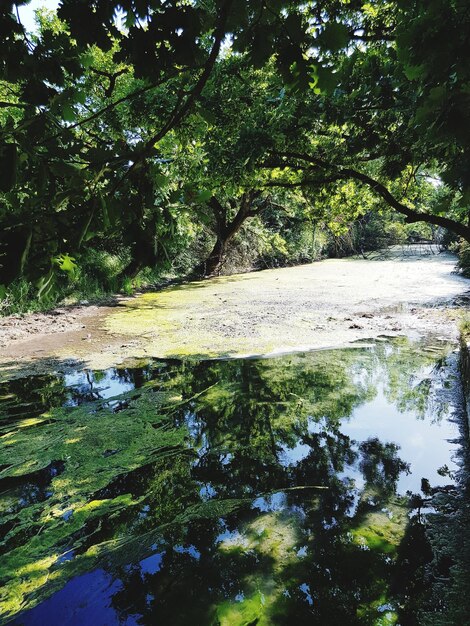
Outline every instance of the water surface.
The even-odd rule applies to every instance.
[[[453,483],[457,429],[452,417],[455,406],[453,390],[457,386],[456,357],[447,343],[419,344],[400,339],[350,349],[322,351],[264,359],[197,361],[155,361],[136,367],[17,379],[2,385],[0,508],[2,519],[0,576],[4,621],[19,625],[148,624],[236,625],[247,624],[413,624],[422,590],[421,570],[432,558],[421,515],[436,487]]]

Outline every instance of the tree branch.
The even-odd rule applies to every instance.
[[[320,186],[334,182],[336,182],[344,178],[343,176],[336,175],[328,177],[318,179],[320,178],[305,178],[299,181],[292,182],[290,181],[270,181],[264,184],[264,188],[274,188],[276,187],[290,189],[301,187],[316,186]]]
[[[378,33],[376,34],[361,34],[363,35],[353,33],[349,35],[350,39],[358,41],[373,42],[379,42],[383,41],[388,42],[393,42],[396,40],[396,36],[389,34]]]
[[[109,83],[108,87],[104,91],[104,95],[108,98],[112,96],[116,83],[117,78],[125,73],[129,72],[128,68],[124,68],[114,73],[107,72],[93,67],[89,67],[91,71],[101,76],[105,77],[109,79]]]
[[[132,99],[160,86],[172,78],[178,75],[182,70],[175,70],[175,71],[161,80],[136,90],[110,103],[87,117],[67,126],[63,127],[55,134],[45,138],[39,145],[43,144],[60,136],[63,132],[75,129],[88,123],[99,117],[120,104],[124,102],[132,100]]]
[[[447,229],[461,236],[468,241],[470,241],[470,228],[452,219],[437,215],[426,213],[422,213],[408,207],[396,199],[388,189],[381,183],[365,174],[349,168],[345,168],[339,171],[342,178],[353,178],[365,184],[386,201],[388,205],[404,215],[407,223],[423,222],[433,224]]]
[[[212,71],[219,54],[222,41],[225,35],[225,27],[233,0],[226,0],[220,12],[218,23],[214,33],[214,42],[201,75],[183,105],[171,115],[169,119],[160,130],[147,140],[142,150],[127,171],[111,190],[113,194],[115,191],[140,163],[150,156],[155,145],[159,141],[182,121],[202,92],[204,87],[208,80]]]
[[[10,102],[0,101],[0,108],[16,107],[17,108],[27,108],[31,106],[31,105],[24,103],[14,103]]]
[[[226,0],[221,10],[217,26],[214,32],[214,42],[200,77],[191,91],[186,101],[181,107],[167,122],[162,128],[147,141],[142,157],[149,156],[145,153],[153,148],[154,144],[159,142],[167,133],[179,124],[189,111],[201,94],[206,83],[209,78],[219,54],[222,41],[225,35],[225,27],[233,0]]]
[[[291,158],[305,161],[314,165],[322,167],[327,167],[330,165],[326,161],[320,158],[304,153],[293,152],[289,151],[283,152],[277,152],[274,156],[276,157]]]
[[[226,227],[226,220],[227,216],[223,206],[215,196],[212,196],[208,203],[209,206],[213,211],[217,226],[217,228],[221,234]]]
[[[383,199],[387,204],[398,212],[404,215],[407,223],[412,223],[423,222],[439,226],[447,229],[470,241],[470,227],[450,218],[429,213],[423,213],[410,208],[395,198],[385,185],[365,174],[351,168],[346,167],[339,169],[331,175],[320,178],[305,178],[302,180],[293,182],[287,181],[271,181],[266,183],[265,187],[271,187],[292,188],[310,186],[320,186],[341,180],[354,179],[364,184]],[[306,155],[297,155],[297,157],[309,162],[318,162],[317,158]]]

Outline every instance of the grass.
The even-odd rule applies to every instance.
[[[100,303],[117,293],[132,295],[135,291],[149,286],[158,284],[168,277],[162,269],[144,269],[134,278],[124,277],[122,273],[128,261],[126,251],[116,254],[90,249],[78,261],[77,270],[73,273],[67,274],[57,269],[53,277],[53,287],[46,296],[38,297],[38,290],[34,282],[21,278],[15,281],[6,288],[0,285],[0,316],[17,315],[47,311],[59,305],[72,305],[85,301],[89,303]]]
[[[469,315],[465,315],[461,320],[459,324],[459,329],[461,337],[465,340],[468,341],[470,340],[470,317]]]

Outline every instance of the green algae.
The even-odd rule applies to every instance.
[[[227,321],[220,306],[220,296],[211,289],[206,289],[205,283],[194,283],[181,287],[176,287],[156,293],[144,294],[131,301],[126,302],[122,308],[108,317],[105,322],[106,332],[130,339],[136,338],[144,340],[143,353],[165,357],[188,357],[197,358],[203,356],[207,358],[227,357],[255,353],[261,354],[271,352],[275,346],[272,338],[274,329],[268,324],[263,323],[254,335],[251,330],[245,337],[242,329],[247,327],[238,319]],[[200,288],[208,292],[204,294],[203,307],[199,308],[199,292]],[[233,329],[238,322],[240,327],[236,334]],[[217,319],[220,318],[221,333],[217,327]]]
[[[294,517],[276,512],[262,514],[254,520],[244,526],[236,537],[224,540],[218,545],[219,550],[229,553],[240,551],[248,552],[255,550],[261,556],[273,561],[273,574],[285,567],[286,563],[294,557],[293,549],[299,543],[299,533],[298,522]]]
[[[273,623],[269,612],[272,607],[273,599],[269,595],[268,597],[260,591],[256,591],[252,595],[245,598],[240,602],[234,603],[229,601],[217,607],[217,621],[213,624],[220,624],[220,626],[249,626],[255,624],[261,626],[268,626]]]
[[[299,544],[300,536],[300,527],[299,520],[294,516],[287,516],[282,513],[267,513],[257,518],[244,526],[238,536],[222,541],[219,545],[219,550],[233,557],[241,553],[255,553],[259,562],[269,563],[268,571],[261,571],[256,577],[251,574],[244,579],[243,584],[244,593],[242,599],[237,602],[226,601],[217,606],[217,618],[221,626],[246,626],[250,624],[271,624],[275,614],[279,619],[279,613],[275,606],[285,589],[281,581],[282,572],[296,560],[296,548]]]
[[[107,401],[130,401],[129,408],[116,419],[116,414],[101,401],[73,409],[54,409],[42,415],[42,419],[29,420],[28,424],[23,420],[15,424],[16,428],[2,437],[3,448],[2,458],[6,468],[0,474],[0,480],[27,478],[31,474],[59,461],[64,463],[64,471],[53,477],[50,484],[51,496],[46,501],[10,513],[3,511],[3,523],[11,528],[4,536],[0,547],[9,551],[2,557],[0,567],[0,580],[6,581],[12,572],[16,572],[16,584],[10,584],[4,591],[7,595],[2,600],[2,610],[11,615],[23,607],[22,598],[33,590],[37,592],[41,585],[62,574],[49,574],[48,569],[67,551],[79,549],[86,538],[78,536],[70,543],[66,542],[87,525],[138,505],[142,499],[125,493],[114,498],[93,499],[93,494],[102,490],[121,475],[130,473],[141,467],[155,462],[163,456],[184,453],[185,429],[166,429],[167,417],[158,411],[165,405],[169,406],[181,398],[171,392],[148,394],[125,394]],[[22,542],[22,537],[31,537],[26,544]]]
[[[7,394],[2,430],[2,479],[9,487],[0,500],[5,531],[0,566],[4,615],[8,618],[43,601],[77,575],[101,567],[118,575],[124,588],[136,589],[132,571],[158,548],[167,554],[161,588],[198,589],[198,623],[239,624],[285,622],[289,618],[302,623],[343,623],[346,615],[363,624],[393,624],[393,611],[381,611],[388,600],[392,572],[408,521],[406,502],[394,495],[397,477],[403,467],[393,446],[362,447],[341,433],[341,426],[359,407],[375,398],[378,379],[398,406],[422,413],[423,389],[411,393],[422,369],[435,362],[435,356],[419,353],[419,349],[401,341],[391,345],[332,352],[292,355],[277,359],[188,363],[176,361],[150,364],[146,369],[121,372],[123,382],[132,381],[138,388],[107,398],[94,399],[73,407],[62,406],[68,398],[62,395],[59,407],[49,395],[22,411],[20,384]],[[365,488],[357,488],[337,476],[356,464],[367,479]],[[375,579],[373,586],[364,574],[345,577],[344,572],[363,570]],[[42,491],[33,491],[39,475],[48,477]],[[189,558],[185,551],[194,544],[202,556]],[[364,470],[376,462],[386,476]],[[351,515],[352,492],[358,496],[357,512]],[[179,605],[169,594],[168,612]],[[165,596],[151,610],[163,611]],[[321,611],[324,606],[330,607],[332,622]],[[208,560],[215,564],[209,576],[206,571]],[[299,445],[307,451],[296,457]],[[359,460],[369,454],[369,465]],[[406,376],[395,370],[409,368]],[[173,546],[184,546],[181,555]],[[149,589],[156,582],[149,576]],[[148,582],[140,576],[140,587]]]
[[[124,302],[104,320],[104,329],[109,335],[121,338],[132,345],[131,356],[179,357],[204,358],[237,357],[272,354],[297,350],[339,346],[355,340],[375,337],[386,331],[395,336],[397,327],[422,325],[418,317],[409,315],[406,322],[389,322],[390,313],[396,313],[410,301],[416,302],[417,294],[415,287],[404,298],[399,286],[393,298],[385,289],[379,298],[381,308],[371,303],[367,292],[362,292],[369,277],[379,270],[379,265],[343,260],[338,262],[326,261],[319,264],[210,279],[166,288],[156,293],[145,293]],[[427,310],[425,319],[436,315],[435,326],[447,326],[447,311]],[[351,284],[343,277],[357,266],[360,274],[351,276]],[[375,293],[383,281],[378,276],[373,285]],[[394,274],[401,274],[405,267],[394,267]],[[402,283],[407,283],[409,278],[405,272]],[[433,289],[431,281],[425,288]],[[456,286],[449,287],[450,295]],[[125,353],[130,352],[124,342]],[[364,316],[364,306],[368,313]]]
[[[241,275],[236,277],[224,277],[168,288],[156,293],[146,293],[126,302],[105,320],[105,328],[108,333],[132,339],[137,338],[144,340],[144,353],[166,357],[218,358],[257,354],[268,354],[281,347],[285,351],[305,345],[305,333],[318,323],[319,315],[307,311],[290,317],[288,326],[282,329],[283,339],[282,344],[272,339],[279,334],[279,322],[286,318],[286,312],[271,317],[268,310],[265,317],[253,316],[250,311],[250,302],[257,289],[256,275]]]
[[[371,509],[365,502],[378,494],[366,489],[362,495],[362,500],[359,505],[359,512],[356,518],[359,523],[357,527],[353,527],[351,531],[353,542],[372,550],[377,550],[384,554],[395,555],[398,547],[403,537],[408,521],[409,508],[407,499],[403,497],[392,497],[381,503],[382,507],[379,511],[376,507]]]

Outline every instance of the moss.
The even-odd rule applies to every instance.
[[[461,337],[464,341],[469,342],[470,340],[470,318],[466,314],[461,320],[459,324],[459,329]]]

